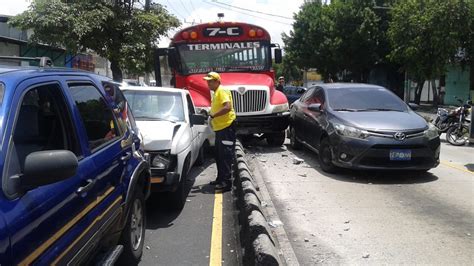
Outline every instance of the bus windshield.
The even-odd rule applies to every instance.
[[[230,72],[269,71],[271,66],[270,45],[268,42],[235,42],[231,43],[213,43],[183,44],[176,46],[180,57],[182,74],[206,73],[211,71],[222,72]]]

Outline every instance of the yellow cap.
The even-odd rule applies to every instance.
[[[203,77],[203,79],[208,81],[211,80],[215,80],[220,81],[221,79],[219,74],[215,72],[210,72],[206,75],[208,76]]]

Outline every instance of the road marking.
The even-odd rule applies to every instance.
[[[445,161],[441,161],[441,164],[458,170],[472,174],[474,174],[474,172],[469,170],[455,165]]]
[[[223,196],[222,191],[216,191],[215,193],[214,210],[213,215],[212,232],[211,239],[210,260],[210,266],[216,266],[222,264],[222,216]]]

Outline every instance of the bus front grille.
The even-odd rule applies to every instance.
[[[236,113],[257,112],[265,110],[266,105],[267,101],[267,90],[247,90],[242,94],[236,91],[232,91],[233,103],[234,109]]]

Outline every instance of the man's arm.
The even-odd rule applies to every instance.
[[[223,108],[219,110],[219,111],[214,114],[211,114],[211,118],[213,118],[227,114],[229,111],[230,113],[231,108],[231,104],[230,102],[226,102],[223,104]]]

